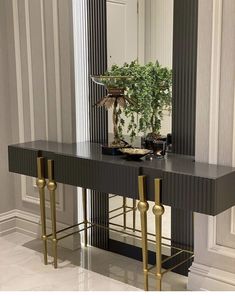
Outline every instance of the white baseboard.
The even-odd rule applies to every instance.
[[[18,210],[13,210],[5,213],[0,214],[0,236],[6,235],[14,232],[18,232],[26,234],[34,238],[40,238],[41,233],[40,216],[30,213]],[[81,247],[80,236],[78,233],[58,242],[63,247],[71,250],[75,250]],[[47,233],[51,233],[51,222],[49,219],[47,222]],[[65,228],[69,226],[61,223],[57,223],[58,230],[59,229]],[[70,232],[65,232],[66,234]]]
[[[235,291],[235,274],[204,265],[196,263],[193,263],[191,267],[190,266],[190,270],[188,278],[188,287],[187,285],[188,290],[193,291]]]

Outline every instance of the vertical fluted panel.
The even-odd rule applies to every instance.
[[[89,120],[90,132],[90,140],[93,142],[106,142],[108,137],[108,124],[107,111],[103,108],[98,108],[94,106],[97,101],[105,95],[105,89],[94,84],[90,79],[90,75],[99,75],[104,73],[107,68],[107,50],[106,5],[106,0],[87,0],[87,17],[88,39],[88,63],[89,85],[89,112],[90,116]],[[91,191],[91,218],[92,222],[107,226],[108,224],[108,195],[106,194]],[[109,238],[108,231],[100,228],[93,228],[92,230],[90,243],[94,246],[105,249],[108,249],[108,240]]]
[[[174,0],[173,54],[173,98],[172,127],[173,151],[176,153],[190,155],[195,155],[195,129],[196,107],[196,84],[197,62],[197,37],[198,15],[198,0]],[[183,210],[172,209],[172,240],[177,244],[184,245],[193,249],[193,214]]]
[[[80,142],[89,140],[90,136],[89,134],[90,130],[89,125],[89,88],[88,65],[88,47],[87,24],[87,5],[86,0],[82,0],[78,1],[75,0],[73,4],[73,12],[74,44],[74,53],[75,73],[75,79],[76,101],[76,122],[77,126],[76,133],[76,141]]]
[[[197,36],[198,14],[198,0],[174,0],[174,26],[173,49],[173,103],[172,122],[173,148],[175,153],[190,155],[195,155],[195,131],[196,97],[196,84],[197,62]]]
[[[107,68],[107,50],[106,15],[106,0],[88,0],[88,61],[89,75],[99,75],[104,74]],[[107,116],[107,111],[103,108],[97,108],[94,104],[101,98],[106,94],[104,88],[95,84],[89,78],[89,84],[90,116],[90,133],[91,141],[95,142],[106,141],[107,139],[107,129],[108,125]]]

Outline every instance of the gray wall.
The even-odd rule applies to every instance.
[[[7,48],[8,40],[7,24],[6,7],[6,0],[0,0],[0,182],[1,186],[0,201],[0,214],[14,209],[15,202],[14,197],[14,187],[12,186],[13,178],[9,172],[8,174],[7,148],[7,144],[11,143],[12,139],[11,113],[11,108],[9,93],[8,53],[8,46]]]
[[[6,163],[7,159],[7,144],[42,139],[69,143],[75,141],[75,114],[73,48],[72,17],[72,0],[1,0],[1,22],[7,21],[7,25],[0,27],[7,30],[8,42],[3,43],[9,47],[1,54],[5,54],[3,71],[0,75],[5,74],[9,71],[9,75],[6,79],[5,89],[1,88],[7,95],[5,102],[1,100],[5,108],[4,113],[5,118],[0,119],[5,122],[0,127],[5,129],[3,149],[0,160],[4,162],[1,174],[8,176]],[[15,196],[10,192],[6,192],[6,198],[10,205],[1,211],[5,211],[15,206],[18,210],[39,214],[39,201],[34,179],[26,177],[14,176],[15,186],[11,190],[15,189]],[[59,184],[57,198],[58,220],[63,223],[70,224],[77,220],[76,188]],[[7,50],[9,63],[7,65]],[[9,182],[7,178],[5,183]]]

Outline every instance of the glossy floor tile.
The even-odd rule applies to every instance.
[[[141,262],[95,248],[91,247],[84,248],[74,251],[69,250],[59,247],[58,251],[59,261],[59,268],[55,271],[50,263],[48,266],[43,265],[43,257],[41,251],[41,241],[19,233],[13,233],[0,238],[0,290],[5,291],[10,290],[15,291],[26,290],[35,291],[39,290],[72,291],[137,291],[143,287],[142,265]],[[173,273],[168,273],[164,279],[163,286],[163,290],[186,290],[187,278]],[[150,278],[150,290],[154,290],[155,284],[154,278]],[[51,263],[51,256],[49,260]]]

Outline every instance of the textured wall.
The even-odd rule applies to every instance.
[[[75,140],[75,123],[73,57],[72,18],[72,0],[10,0],[5,0],[6,6],[5,12],[8,16],[9,40],[9,79],[10,99],[12,108],[11,118],[13,133],[12,142],[22,142],[40,139],[47,139],[62,142],[71,142]],[[38,205],[39,201],[34,179],[15,176],[16,186],[16,208],[24,211],[39,213]],[[76,219],[76,199],[71,199],[75,194],[75,189],[67,186],[59,185],[57,198],[58,217],[61,222],[70,223]]]
[[[11,131],[12,129],[10,117],[11,117],[11,113],[9,95],[9,84],[8,61],[8,35],[7,16],[5,12],[6,10],[6,1],[0,0],[0,60],[0,133],[1,137],[0,144],[0,180],[1,184],[0,205],[0,214],[12,210],[14,207],[14,189],[12,185],[13,177],[8,171],[7,149],[7,145],[12,142],[12,135]]]
[[[87,14],[88,34],[88,75],[101,75],[107,70],[107,43],[106,20],[106,0],[87,0],[87,8],[88,16]],[[94,104],[106,94],[104,88],[96,85],[89,78],[89,112],[90,140],[99,143],[106,142],[108,137],[108,116],[107,111],[103,108],[97,108]],[[99,192],[91,191],[91,214],[91,221],[103,225],[108,226],[108,195]],[[91,245],[106,249],[108,248],[108,239],[109,235],[108,230],[104,230],[100,228],[93,228],[91,236]]]
[[[196,82],[197,60],[197,26],[198,0],[174,0],[174,16],[173,49],[173,96],[172,129],[173,149],[175,153],[190,155],[195,155],[195,116],[196,94]]]
[[[195,151],[195,133],[196,81],[197,59],[197,35],[198,13],[198,0],[174,0],[173,43],[173,93],[172,116],[172,128],[173,150],[176,153],[188,155],[194,155]],[[172,239],[174,243],[192,248],[194,244],[193,235],[193,214],[187,211],[176,209],[172,210]],[[190,266],[189,264],[186,268]]]

